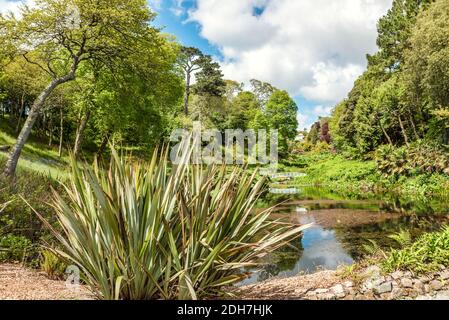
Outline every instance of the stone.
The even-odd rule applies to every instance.
[[[426,293],[430,293],[431,292],[431,288],[429,284],[424,284],[424,292]]]
[[[418,300],[432,300],[432,297],[427,295],[423,296],[425,295],[420,295],[422,296],[419,296],[415,299]]]
[[[425,291],[424,284],[419,280],[415,280],[414,283],[413,288],[416,292],[420,294],[424,292]]]
[[[317,296],[319,300],[336,300],[336,298],[337,298],[335,294],[328,292],[330,293],[326,293],[318,294]]]
[[[393,287],[392,282],[386,282],[381,284],[380,284],[374,287],[373,290],[377,295],[381,295],[382,294],[391,292],[393,289]]]
[[[413,288],[413,283],[411,279],[406,278],[402,278],[401,281],[401,283],[402,287],[407,288]]]
[[[392,292],[391,293],[391,299],[396,299],[403,298],[407,296],[406,292],[400,288],[399,287],[397,288],[393,288]]]
[[[423,276],[418,279],[424,284],[429,283],[432,279],[430,277],[426,276]]]
[[[313,292],[316,294],[324,294],[329,292],[329,290],[327,289],[317,289]]]
[[[331,288],[332,292],[334,293],[336,297],[340,299],[345,297],[346,295],[344,288],[341,284],[339,284]]]
[[[436,295],[434,300],[441,300],[448,301],[449,299],[449,290],[445,290],[447,291],[441,291]]]
[[[351,281],[347,281],[342,284],[347,288],[352,288],[354,287],[354,283]]]
[[[399,271],[395,271],[395,272],[391,274],[391,277],[395,280],[401,279],[403,276],[403,272]]]
[[[438,291],[442,289],[443,288],[443,284],[439,281],[438,280],[434,280],[430,282],[430,288],[433,290]]]
[[[440,272],[439,275],[442,280],[449,280],[449,270],[447,270]]]

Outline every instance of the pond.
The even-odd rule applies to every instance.
[[[273,277],[288,277],[312,273],[322,270],[334,270],[343,265],[349,265],[363,257],[367,252],[366,246],[372,246],[373,242],[383,249],[399,246],[390,236],[403,230],[409,231],[413,239],[423,233],[440,229],[443,224],[449,222],[449,203],[444,203],[440,201],[406,201],[392,197],[381,199],[345,199],[327,190],[314,187],[298,188],[298,195],[283,195],[271,196],[270,205],[280,203],[272,217],[300,224],[314,223],[314,226],[304,231],[302,237],[296,240],[265,258],[263,267],[256,269],[248,269],[253,274],[241,283],[243,285],[263,281]]]

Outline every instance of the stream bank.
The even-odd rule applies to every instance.
[[[418,276],[408,272],[397,271],[393,273],[384,275],[378,266],[370,266],[346,278],[341,276],[341,271],[321,271],[313,274],[281,279],[274,279],[256,284],[243,286],[233,291],[237,299],[250,300],[449,300],[449,269],[445,268],[437,272]]]

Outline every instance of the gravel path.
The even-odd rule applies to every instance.
[[[0,300],[91,300],[94,298],[86,288],[82,286],[77,290],[71,290],[67,288],[64,281],[52,280],[46,277],[44,273],[24,268],[19,265],[13,264],[0,264]]]

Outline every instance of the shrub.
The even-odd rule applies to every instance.
[[[66,264],[53,252],[47,249],[43,249],[41,252],[42,258],[40,264],[41,270],[45,272],[49,278],[54,279],[61,279],[66,269]]]
[[[385,176],[395,176],[415,174],[421,174],[425,173],[429,174],[434,173],[444,173],[449,174],[449,159],[448,154],[436,146],[422,141],[418,141],[409,147],[405,146],[397,148],[389,145],[383,146],[378,149],[376,153],[376,161],[378,169]]]
[[[4,237],[0,238],[0,261],[3,262],[9,261],[14,262],[20,262],[24,260],[28,254],[32,253],[33,247],[31,241],[26,238],[22,236],[17,236],[9,234]]]
[[[432,271],[437,271],[441,265],[445,266],[449,266],[449,227],[445,227],[439,232],[425,234],[410,246],[397,250],[392,250],[382,264],[383,269],[388,272],[399,270],[407,270],[418,273],[422,273]]]
[[[256,180],[257,171],[250,175],[244,170],[235,167],[229,174],[227,166],[206,166],[182,164],[170,167],[166,150],[161,154],[155,152],[150,163],[132,162],[120,156],[113,150],[109,170],[102,170],[98,166],[79,168],[73,159],[71,185],[66,187],[67,202],[56,192],[54,206],[63,234],[53,230],[63,249],[54,251],[69,263],[78,265],[82,271],[84,281],[103,299],[141,299],[170,298],[195,299],[219,292],[221,287],[239,281],[245,277],[242,271],[244,267],[257,264],[259,258],[283,245],[286,241],[298,236],[305,227],[279,223],[269,219],[271,210],[259,211],[252,210],[259,196],[265,187],[265,180]],[[183,154],[185,160],[190,160],[190,152]]]

